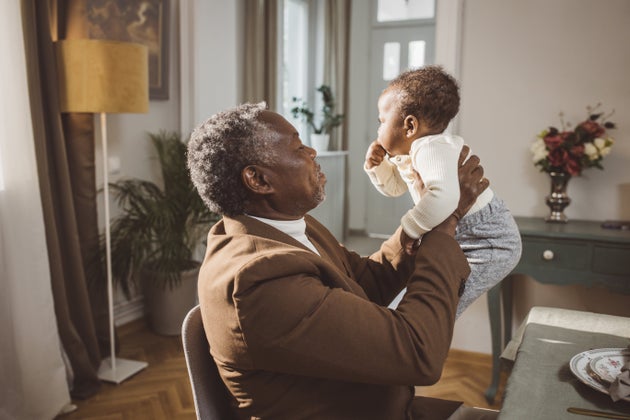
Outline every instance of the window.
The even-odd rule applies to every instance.
[[[282,28],[281,43],[282,59],[280,89],[281,107],[280,112],[291,122],[295,125],[301,135],[306,136],[306,126],[298,120],[293,119],[290,110],[294,106],[293,98],[297,97],[305,100],[309,97],[308,81],[309,73],[308,69],[309,57],[309,2],[305,0],[283,0],[282,11]]]
[[[426,40],[410,41],[408,47],[408,64],[410,69],[414,69],[419,68],[425,65],[426,47]]]
[[[394,79],[400,72],[400,43],[396,42],[385,42],[383,49],[383,80],[388,81]]]
[[[430,19],[435,17],[435,0],[378,0],[377,11],[377,21],[379,22],[400,21],[422,19]]]

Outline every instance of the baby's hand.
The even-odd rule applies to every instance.
[[[379,144],[377,139],[370,144],[367,151],[365,161],[365,165],[366,169],[370,169],[381,164],[385,157],[386,153],[385,149]]]
[[[400,241],[403,249],[407,255],[414,255],[417,250],[419,246],[419,240],[409,237],[404,230],[401,230]]]

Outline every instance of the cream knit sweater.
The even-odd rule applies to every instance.
[[[416,205],[401,218],[401,224],[407,235],[413,238],[418,238],[435,227],[449,216],[457,207],[460,195],[457,164],[464,141],[460,136],[443,133],[419,138],[412,143],[410,154],[391,157],[385,160],[379,165],[369,169],[364,168],[374,186],[385,196],[396,197],[409,191]],[[489,187],[477,199],[468,214],[474,213],[490,202],[494,194]],[[413,186],[413,170],[418,172],[426,187],[426,193],[421,197]]]

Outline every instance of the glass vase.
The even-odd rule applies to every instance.
[[[564,209],[570,204],[571,200],[568,196],[567,191],[568,182],[572,176],[567,173],[550,171],[549,174],[551,181],[551,192],[546,198],[546,203],[550,210],[550,214],[545,220],[550,223],[567,223],[568,219],[564,213]]]

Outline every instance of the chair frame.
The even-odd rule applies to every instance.
[[[235,416],[230,405],[230,394],[220,376],[215,362],[210,352],[210,347],[208,343],[202,321],[200,308],[198,304],[188,312],[182,324],[182,342],[194,401],[195,409],[198,420],[234,420]]]

